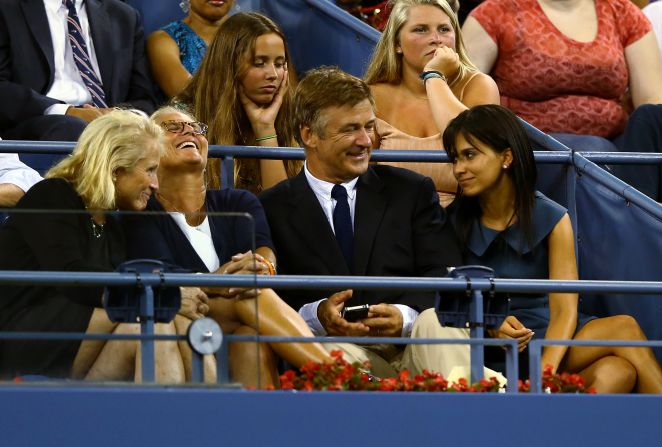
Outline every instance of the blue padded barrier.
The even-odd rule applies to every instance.
[[[662,279],[662,206],[607,172],[578,153],[573,153],[572,166],[551,167],[546,165],[540,170],[541,178],[539,182],[542,191],[569,208],[575,228],[580,278],[602,280],[629,280],[658,281]],[[662,301],[660,295],[644,294],[635,296],[618,294],[607,297],[603,294],[581,294],[580,309],[586,313],[602,317],[623,314],[635,317],[649,339],[662,339],[662,326],[657,321],[662,313]],[[536,146],[555,151],[569,151],[568,147],[525,122],[528,133]],[[573,185],[574,190],[572,203],[559,200],[563,183]],[[654,349],[658,358],[662,363],[662,347]],[[660,163],[661,156],[655,156],[653,163]]]
[[[625,193],[632,195],[641,193],[612,177],[591,162],[585,160],[578,168],[581,174],[577,179],[576,201],[579,225],[577,236],[579,242],[580,276],[584,279],[613,279],[656,281],[662,280],[662,207],[646,197],[650,205],[647,210],[623,197]],[[659,322],[662,312],[662,296],[649,294],[633,296],[618,295],[605,298],[603,294],[588,294],[583,296],[582,308],[585,312],[601,316],[628,314],[634,316],[650,339],[662,339],[662,326]],[[656,348],[657,357],[662,361],[662,348]],[[608,187],[617,184],[623,192]]]
[[[53,166],[59,162],[65,156],[58,154],[29,154],[23,153],[19,155],[19,158],[22,162],[31,167],[41,175],[44,176],[47,171]]]
[[[293,61],[298,74],[301,75],[309,69],[323,65],[337,65],[347,72],[359,77],[363,75],[373,49],[380,36],[379,32],[365,23],[349,14],[328,0],[264,0],[262,4],[262,11],[281,25],[287,38]]]
[[[566,446],[599,447],[623,445],[648,447],[658,445],[662,436],[662,424],[655,423],[655,414],[659,414],[661,398],[656,396],[626,395],[518,395],[438,393],[251,392],[209,389],[114,386],[79,388],[27,386],[0,388],[0,422],[3,446],[43,446],[94,447],[199,445],[204,446],[311,446],[336,446],[340,444],[390,447],[439,445],[444,446]],[[342,420],[330,430],[330,421]]]
[[[50,168],[71,152],[76,142],[55,142],[17,141],[13,141],[12,146],[17,150],[8,150],[5,152],[18,152],[20,161],[31,167],[43,176]]]
[[[146,37],[152,32],[173,21],[184,18],[186,15],[179,6],[180,0],[123,0],[128,4],[134,7],[140,14],[142,18],[145,35]],[[235,0],[235,4],[230,12],[231,14],[238,11],[247,11],[258,10],[263,0]]]

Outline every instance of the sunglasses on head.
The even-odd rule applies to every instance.
[[[170,120],[161,123],[161,127],[165,130],[169,132],[178,134],[184,132],[186,126],[190,127],[194,134],[205,135],[207,131],[208,127],[206,124],[199,122],[191,122]]]

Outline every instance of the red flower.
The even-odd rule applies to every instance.
[[[331,351],[333,362],[328,364],[320,364],[309,361],[299,369],[299,373],[289,369],[280,378],[282,390],[301,390],[310,391],[317,390],[340,391],[344,390],[369,391],[422,391],[445,392],[497,392],[501,389],[498,380],[494,377],[471,384],[464,378],[460,378],[458,382],[449,384],[441,374],[426,370],[412,377],[409,371],[403,370],[395,377],[379,379],[372,379],[367,373],[370,369],[370,364],[366,362],[362,363],[358,362],[350,363],[345,360],[341,351]],[[554,374],[550,365],[546,365],[543,371],[542,381],[544,388],[552,392],[595,393],[595,389],[591,388],[586,389],[583,379],[579,375],[566,373]],[[522,392],[530,392],[530,381],[518,381],[518,389]]]

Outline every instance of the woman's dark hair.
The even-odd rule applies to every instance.
[[[443,145],[450,159],[454,161],[457,155],[456,140],[461,134],[471,145],[480,142],[488,146],[497,153],[501,153],[508,149],[512,151],[513,161],[505,173],[512,179],[515,189],[515,213],[525,241],[529,243],[532,241],[532,217],[535,195],[535,187],[537,176],[537,171],[530,141],[523,126],[516,115],[505,107],[490,104],[477,106],[463,112],[450,122],[443,134]],[[478,198],[464,196],[459,186],[454,205],[457,219],[456,224],[460,236],[466,244],[473,220],[479,219],[482,212],[480,208]]]

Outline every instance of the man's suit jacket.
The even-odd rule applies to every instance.
[[[52,40],[43,0],[0,0],[0,131],[13,127],[24,120],[42,115],[45,109],[61,101],[45,96],[53,82],[54,74],[54,58]],[[124,104],[150,112],[154,110],[153,85],[148,72],[148,66],[144,51],[144,34],[139,15],[133,8],[118,0],[85,0],[91,33],[98,62],[107,104],[113,106]]]
[[[431,180],[408,170],[381,165],[371,165],[366,173],[360,176],[358,181],[354,225],[354,267],[350,270],[347,266],[325,214],[303,172],[263,192],[260,196],[271,229],[278,262],[278,270],[280,274],[303,275],[417,276],[438,277],[446,275],[446,266],[461,265],[461,254],[454,232],[438,202],[438,196]],[[387,303],[407,305],[421,311],[434,305],[434,294],[425,292],[372,291],[355,291],[347,305]],[[334,291],[322,290],[283,290],[278,292],[289,305],[298,310],[303,304],[329,296]]]

